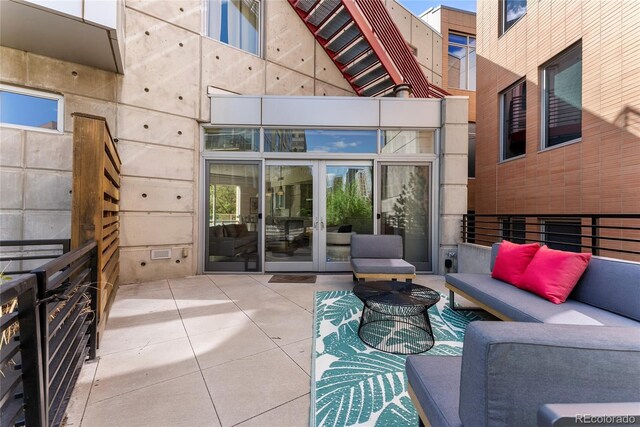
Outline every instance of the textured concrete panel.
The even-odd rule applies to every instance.
[[[120,284],[133,283],[137,283],[163,279],[182,277],[195,274],[193,251],[192,247],[188,245],[184,246],[170,247],[172,254],[172,258],[165,260],[151,260],[150,257],[151,248],[140,249],[136,248],[121,248],[120,253]],[[189,252],[187,258],[182,257],[183,248]],[[162,247],[163,250],[168,247]]]
[[[411,42],[411,20],[412,14],[395,1],[387,1],[386,7],[392,19],[396,25],[399,29],[403,37],[407,41]]]
[[[203,0],[156,0],[152,1],[146,0],[127,0],[125,5],[129,8],[135,9],[157,18],[164,20],[197,33],[201,32],[202,26]]]
[[[315,96],[356,96],[354,92],[350,90],[346,90],[329,84],[318,80],[316,80],[315,85]]]
[[[440,245],[457,245],[461,240],[461,233],[462,215],[442,215],[440,221]]]
[[[192,212],[194,208],[194,188],[193,184],[189,182],[151,179],[124,177],[121,182],[121,199],[120,208],[124,211],[154,211],[177,212]]]
[[[212,39],[202,38],[202,79],[203,87],[210,85],[225,90],[244,95],[265,95],[265,61],[256,56],[228,46]]]
[[[315,42],[315,77],[319,80],[344,89],[353,92],[353,90],[350,85],[343,76],[334,63],[327,54],[319,43]]]
[[[73,153],[73,135],[68,133],[66,134],[55,134],[39,132],[26,132],[26,144],[25,163],[28,168],[50,169],[68,171],[72,171]]]
[[[466,155],[445,155],[441,157],[442,161],[441,166],[441,184],[455,184],[466,185],[468,177],[468,161]]]
[[[70,211],[56,212],[31,211],[25,211],[24,216],[24,239],[70,239],[71,217]]]
[[[448,185],[445,191],[440,192],[440,208],[441,214],[463,214],[467,212],[467,188],[463,185]]]
[[[24,193],[26,209],[41,210],[71,210],[72,173],[68,172],[35,171],[30,171],[25,177]]]
[[[448,154],[468,154],[469,139],[468,124],[449,124],[442,128],[441,134],[442,138],[442,152]]]
[[[426,76],[430,83],[434,83],[433,78],[433,74],[432,70],[428,68],[423,65],[419,64],[419,65],[425,76]]]
[[[433,50],[432,54],[433,68],[434,74],[438,74],[438,75],[442,76],[442,72],[443,50],[442,52],[443,46],[443,41],[441,37],[435,36],[434,35],[433,39]]]
[[[16,212],[0,212],[0,235],[3,240],[18,240],[22,239],[22,232],[23,214]]]
[[[117,116],[118,118],[118,129],[117,134],[113,136],[118,138],[143,142],[194,149],[199,146],[199,129],[197,121],[173,115],[147,110],[124,106],[118,106]]]
[[[314,92],[313,82],[314,84],[314,79],[289,69],[267,61],[266,72],[266,95],[273,95],[302,96],[313,96]]]
[[[4,169],[0,171],[0,208],[5,209],[22,209],[23,205],[23,170],[16,170]]]
[[[125,175],[143,177],[190,180],[194,179],[194,168],[195,160],[193,151],[120,140],[118,147],[122,163],[121,173]]]
[[[0,166],[7,166],[22,167],[23,150],[23,143],[25,135],[25,131],[21,130],[8,128],[4,127],[0,127]]]
[[[429,68],[432,67],[433,55],[433,37],[441,37],[434,33],[423,21],[412,15],[411,20],[412,32],[411,43],[417,50],[417,59],[419,63]]]
[[[116,73],[105,71],[90,67],[34,54],[27,54],[28,76],[27,85],[34,88],[48,89],[53,91],[87,96],[112,101],[116,101]]]
[[[446,96],[442,103],[442,124],[468,124],[468,96]]]
[[[193,216],[189,214],[152,214],[128,212],[122,212],[120,217],[121,225],[121,235],[120,233],[121,246],[141,246],[164,245],[189,244],[193,243]]]
[[[196,118],[200,102],[198,61],[199,53],[199,36],[168,23],[137,12],[127,8],[126,21],[126,57],[138,59],[134,61],[126,61],[124,77],[118,75],[118,90],[119,98],[122,103]]]
[[[67,95],[65,98],[65,117],[64,130],[67,132],[73,132],[73,119],[71,115],[72,113],[76,112],[98,116],[106,119],[111,131],[114,132],[116,127],[116,104],[109,102],[73,95]]]
[[[314,48],[315,40],[311,33],[286,0],[273,0],[261,3],[265,6],[265,26],[264,30],[266,50],[265,55],[266,59],[312,77],[314,70]]]
[[[443,80],[441,75],[434,73],[432,83],[446,90],[447,89],[443,87]]]
[[[27,53],[22,51],[2,46],[0,46],[0,78],[3,82],[10,83],[24,84],[27,77],[27,58],[26,60]]]

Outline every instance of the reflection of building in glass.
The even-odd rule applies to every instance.
[[[307,152],[307,144],[305,132],[304,130],[294,130],[274,129],[272,130],[265,130],[265,151],[274,152]]]
[[[371,177],[368,169],[364,170],[360,169],[355,174],[355,179],[356,191],[359,196],[364,197],[368,197],[371,193]]]

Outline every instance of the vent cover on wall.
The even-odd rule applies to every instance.
[[[155,250],[151,250],[151,260],[171,259],[171,249],[153,249]]]

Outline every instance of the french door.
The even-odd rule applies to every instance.
[[[373,167],[371,161],[291,160],[267,160],[265,171],[265,227],[264,250],[266,271],[349,271],[350,238],[354,234],[373,234]]]

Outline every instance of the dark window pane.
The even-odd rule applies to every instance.
[[[339,153],[377,153],[377,130],[307,130],[285,129],[265,129],[264,134],[264,148],[265,152],[316,152]]]
[[[523,81],[509,89],[503,94],[502,131],[503,160],[525,154],[526,150],[526,82]]]
[[[0,122],[10,124],[48,129],[58,129],[58,100],[5,91],[0,91]]]
[[[522,244],[526,243],[526,223],[524,219],[520,218],[513,218],[509,219],[502,219],[502,236],[503,240],[508,240],[513,243]]]
[[[227,128],[218,128],[216,129],[205,129],[205,149],[216,151],[259,151],[259,129]]]
[[[467,47],[449,46],[448,47],[448,83],[449,87],[454,88],[467,89],[467,66],[468,68],[467,59]]]
[[[215,39],[254,54],[259,54],[260,8],[260,2],[253,0],[209,0],[208,5],[208,36]]]
[[[582,80],[581,45],[573,48],[568,52],[555,60],[544,69],[545,77],[545,102],[546,146],[548,147],[581,138],[582,101]]]
[[[527,7],[527,0],[504,0],[504,9],[503,13],[504,31],[505,32],[521,17],[526,13]]]
[[[578,221],[547,221],[545,224],[545,232],[544,241],[550,248],[559,250],[575,252],[581,252],[581,236],[581,223]]]

